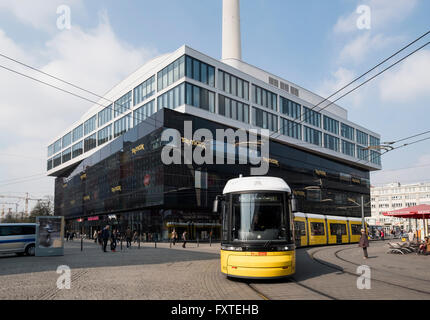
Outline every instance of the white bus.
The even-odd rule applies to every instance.
[[[15,253],[19,255],[35,255],[36,228],[36,223],[8,223],[6,224],[0,224],[0,254],[5,253]]]

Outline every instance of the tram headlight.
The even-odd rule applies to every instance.
[[[243,247],[227,246],[222,246],[221,248],[222,250],[233,251],[243,251],[242,248]]]
[[[278,246],[277,248],[276,246],[276,251],[289,251],[294,249],[294,246]]]

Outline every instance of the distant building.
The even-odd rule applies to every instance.
[[[371,225],[376,225],[383,226],[388,230],[396,226],[409,230],[410,225],[415,231],[415,221],[410,221],[407,219],[403,219],[384,216],[382,212],[385,212],[422,204],[430,204],[430,183],[400,184],[402,183],[392,183],[377,187],[371,186],[371,217],[366,218],[366,221]],[[421,227],[423,221],[418,221],[418,226]]]

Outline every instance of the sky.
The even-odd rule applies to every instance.
[[[222,0],[137,0],[133,1],[95,0],[0,0],[0,54],[7,55],[99,94],[103,94],[153,57],[175,50],[184,44],[217,59],[221,58],[221,36]],[[277,75],[325,97],[331,94],[357,76],[363,73],[430,29],[430,0],[241,0],[242,55],[244,61]],[[77,120],[91,107],[90,103],[22,77],[0,68],[0,195],[23,196],[27,191],[33,199],[54,194],[54,177],[46,177],[46,149],[49,142]],[[381,135],[381,142],[394,141],[430,130],[430,45],[336,103],[348,110],[348,119]],[[371,184],[376,186],[393,182],[409,183],[430,182],[430,139],[413,145],[389,152],[382,156],[383,170],[371,173]],[[55,85],[60,84],[0,57],[0,65],[11,68]],[[64,14],[63,5],[70,9],[70,28],[59,28],[57,23]],[[370,15],[363,16],[363,11],[357,12],[359,6],[366,6]],[[12,198],[0,198],[0,203],[19,201]],[[357,26],[357,21],[369,22],[364,29]],[[413,48],[430,41],[429,35]],[[430,133],[414,139],[430,137]],[[23,208],[24,203],[21,199],[19,206]]]

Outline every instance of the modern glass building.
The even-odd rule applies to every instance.
[[[236,59],[224,59],[219,61],[183,45],[175,52],[158,57],[147,63],[120,83],[109,92],[80,119],[49,143],[47,150],[47,174],[55,177],[55,214],[65,216],[70,228],[83,228],[89,233],[109,222],[124,228],[130,226],[146,235],[151,234],[165,240],[173,227],[178,233],[187,228],[192,238],[206,239],[212,231],[214,239],[220,236],[220,218],[211,212],[214,196],[221,193],[226,181],[241,174],[249,176],[251,165],[242,164],[228,165],[164,165],[161,160],[162,143],[161,136],[164,129],[173,128],[179,130],[184,138],[184,121],[192,121],[194,130],[205,128],[211,130],[215,137],[215,130],[228,128],[249,130],[257,128],[268,129],[270,133],[269,175],[281,177],[289,184],[298,200],[299,210],[305,212],[349,216],[361,216],[361,211],[351,200],[358,202],[362,194],[366,204],[370,199],[369,171],[381,169],[380,153],[367,147],[381,144],[377,133],[349,121],[346,110],[334,104],[327,107],[328,101],[315,108],[323,98],[291,82]],[[370,215],[370,209],[366,209],[366,216]],[[183,139],[182,144],[191,142]]]

